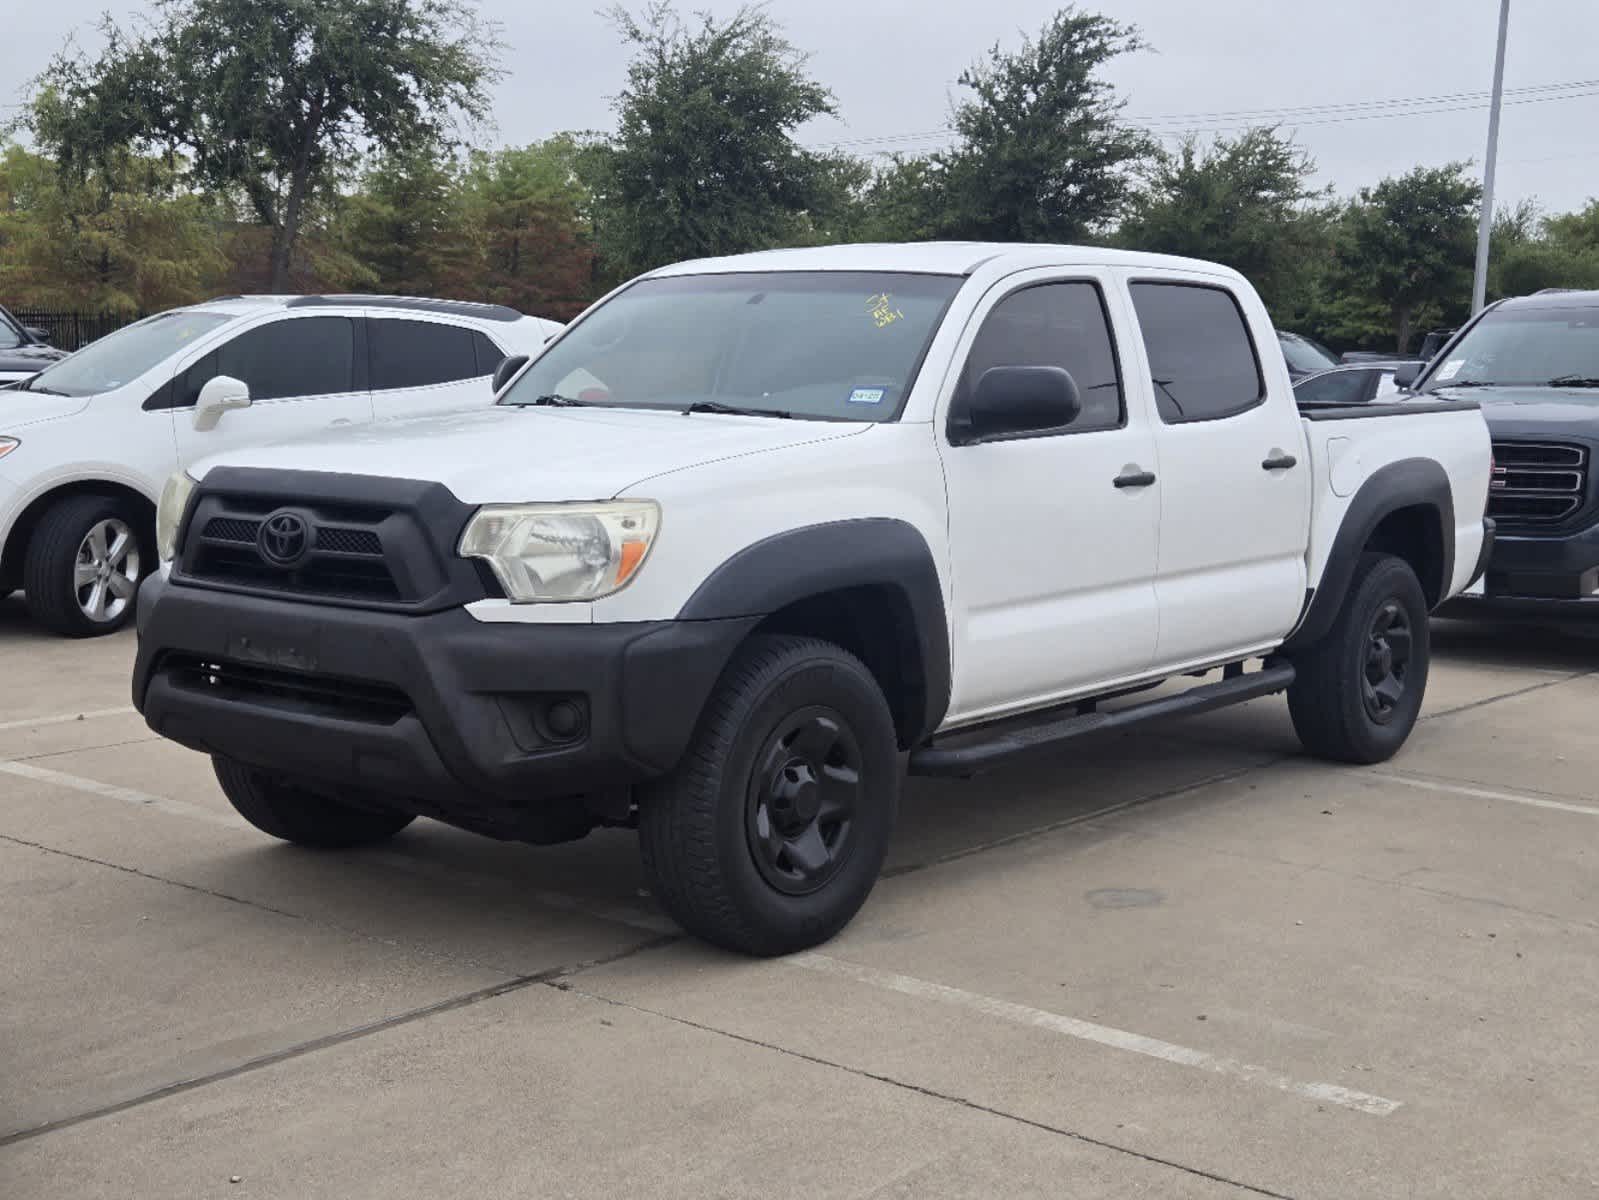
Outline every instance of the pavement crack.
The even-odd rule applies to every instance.
[[[1516,698],[1550,688],[1557,687],[1574,681],[1592,676],[1599,672],[1595,670],[1584,670],[1543,681],[1517,689],[1428,714],[1420,718],[1421,722],[1431,721],[1488,706],[1504,700]]]
[[[1274,1200],[1295,1200],[1291,1196],[1238,1180],[1198,1167],[1165,1158],[1076,1131],[991,1106],[972,1099],[807,1053],[630,1002],[617,999],[584,989],[563,979],[542,981],[548,986],[611,1006],[628,1010],[809,1063],[838,1071],[1082,1143]]]
[[[142,1106],[430,1018],[543,984],[552,984],[572,974],[605,966],[678,940],[681,935],[661,935],[609,955],[521,975],[387,1017],[299,1043],[212,1072],[180,1080],[128,1098],[68,1116],[0,1135],[0,1150],[8,1146]]]

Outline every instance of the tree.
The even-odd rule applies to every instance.
[[[1117,216],[1131,189],[1130,167],[1154,148],[1149,136],[1121,122],[1123,104],[1099,72],[1113,59],[1146,46],[1135,27],[1069,7],[1054,15],[1035,39],[1025,39],[1019,52],[1005,52],[996,44],[984,60],[964,70],[957,83],[974,94],[956,106],[952,122],[959,141],[954,150],[935,156],[942,173],[945,212],[940,229],[946,235],[1006,241],[1077,241],[1093,235]]]
[[[469,285],[478,265],[477,248],[461,196],[456,161],[438,147],[425,146],[388,153],[363,173],[354,192],[340,203],[336,220],[338,245],[366,278],[351,281],[394,294],[447,295]]]
[[[177,187],[176,170],[162,159],[125,155],[109,160],[103,168],[77,179],[61,175],[51,160],[13,145],[0,154],[0,291],[14,303],[126,312],[149,311],[194,301],[213,288],[227,266],[218,238],[218,215],[214,207]]]
[[[656,2],[637,17],[618,7],[610,13],[625,43],[635,48],[624,88],[617,98],[618,129],[613,142],[595,152],[595,225],[599,243],[612,272],[627,275],[679,259],[772,247],[791,239],[798,219],[817,201],[827,167],[795,143],[794,132],[809,119],[835,111],[831,94],[806,74],[805,61],[764,8],[742,7],[724,21],[703,13],[686,27],[668,2]]]
[[[43,87],[24,121],[39,144],[78,178],[128,150],[166,153],[194,188],[214,194],[241,194],[261,225],[270,228],[270,278],[274,291],[287,289],[291,261],[308,205],[332,192],[337,177],[368,144],[389,151],[443,141],[455,119],[479,120],[488,112],[487,85],[495,76],[492,30],[481,23],[466,0],[156,0],[153,22],[130,33],[105,20],[106,47],[96,60],[61,52],[41,76]]]
[[[1219,262],[1240,271],[1252,282],[1273,312],[1290,307],[1303,289],[1316,252],[1325,246],[1324,223],[1308,205],[1323,194],[1308,185],[1316,166],[1306,154],[1271,128],[1257,128],[1232,139],[1218,138],[1207,148],[1188,138],[1174,151],[1158,150],[1143,172],[1144,183],[1117,235],[1118,243],[1136,249],[1189,256]]]
[[[571,134],[562,134],[528,146],[472,155],[462,185],[462,204],[479,246],[479,265],[475,289],[482,298],[506,304],[526,312],[566,319],[585,307],[594,291],[594,256],[590,220],[592,198],[583,179],[583,166],[590,149],[588,141]]]
[[[1352,286],[1383,306],[1389,316],[1397,350],[1407,353],[1417,314],[1426,306],[1446,320],[1463,314],[1469,297],[1475,252],[1476,211],[1482,188],[1467,176],[1464,162],[1436,168],[1418,167],[1401,176],[1385,179],[1374,187],[1362,189],[1344,217],[1348,236],[1343,259]]]

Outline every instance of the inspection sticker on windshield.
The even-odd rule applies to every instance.
[[[1445,362],[1436,375],[1440,381],[1446,381],[1456,376],[1465,364],[1465,359],[1452,359]]]
[[[878,404],[884,399],[886,389],[881,388],[857,388],[852,391],[848,399],[848,403],[859,404]]]

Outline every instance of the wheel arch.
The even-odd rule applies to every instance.
[[[51,487],[33,498],[20,512],[7,533],[3,550],[0,554],[0,583],[10,586],[20,586],[24,559],[35,528],[49,508],[64,499],[79,496],[105,497],[128,503],[138,519],[140,536],[153,555],[157,504],[137,488],[110,479],[78,479]]]
[[[902,748],[919,743],[942,722],[950,697],[949,636],[941,581],[927,539],[907,521],[873,518],[825,523],[789,530],[750,545],[726,560],[702,582],[677,615],[683,621],[759,617],[758,631],[817,636],[839,645],[860,658],[876,679],[889,704]]]
[[[1405,459],[1388,465],[1373,473],[1361,486],[1345,511],[1321,576],[1309,598],[1300,622],[1281,648],[1291,652],[1324,638],[1342,605],[1361,555],[1369,550],[1390,553],[1408,562],[1419,578],[1430,609],[1445,600],[1454,573],[1455,527],[1452,488],[1444,467],[1431,459]]]

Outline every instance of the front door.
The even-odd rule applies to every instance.
[[[964,367],[940,413],[939,444],[946,476],[953,591],[952,613],[954,682],[950,718],[964,721],[1036,704],[1146,670],[1153,654],[1157,628],[1155,593],[1160,488],[1144,479],[1154,468],[1153,435],[1140,393],[1123,385],[1128,372],[1109,317],[1125,303],[1103,274],[1087,270],[1067,278],[1036,271],[1000,284],[986,297],[966,335]],[[1070,425],[1056,430],[973,444],[953,444],[944,422],[985,370],[998,366],[1059,366],[1071,373],[1082,397],[1082,412]]]
[[[329,429],[369,424],[372,418],[371,400],[357,356],[357,319],[341,316],[288,316],[253,327],[180,369],[174,415],[179,460],[185,467],[199,459],[230,448],[276,442]],[[209,430],[194,428],[193,406],[204,383],[219,374],[241,379],[250,388],[251,402],[247,408],[225,412]]]

